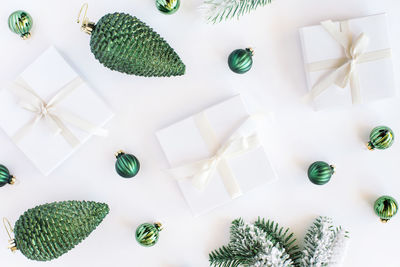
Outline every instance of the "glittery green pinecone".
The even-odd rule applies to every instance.
[[[177,76],[185,74],[185,66],[179,57],[175,52],[163,38],[144,23],[135,17],[128,14],[120,13],[104,15],[95,26],[91,33],[92,34],[90,43],[91,51],[100,62],[105,66],[110,69],[129,74],[148,77],[152,76],[161,77]]]
[[[50,261],[66,253],[83,240],[100,224],[109,211],[108,205],[103,203],[80,201],[67,201],[63,202],[57,202],[41,205],[27,211],[19,218],[14,227],[15,241],[16,248],[20,250],[26,257],[32,260],[43,261]]]

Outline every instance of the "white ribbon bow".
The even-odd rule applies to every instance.
[[[381,59],[386,58],[391,56],[391,50],[387,49],[365,53],[369,43],[369,39],[366,34],[362,33],[354,40],[348,29],[347,21],[341,23],[343,28],[341,33],[333,22],[329,20],[329,21],[320,22],[322,26],[344,49],[346,58],[327,60],[311,63],[307,66],[309,71],[317,71],[334,68],[336,69],[314,85],[310,92],[306,97],[313,100],[332,85],[335,84],[344,89],[349,83],[350,85],[353,105],[361,102],[361,92],[358,71],[358,64]]]
[[[251,117],[249,117],[231,136],[217,151],[213,157],[178,167],[169,170],[170,174],[179,180],[184,179],[189,179],[195,187],[202,191],[207,186],[221,162],[226,159],[236,157],[256,148],[261,145],[257,131],[255,126],[249,126]],[[234,185],[231,193],[233,198],[241,195],[241,189],[237,186]]]
[[[60,89],[58,93],[46,103],[34,91],[24,80],[20,78],[14,83],[12,92],[19,98],[19,105],[23,108],[35,114],[34,118],[17,131],[13,137],[14,142],[18,142],[31,131],[40,120],[44,119],[52,131],[56,134],[61,134],[71,146],[76,147],[80,142],[78,138],[68,129],[64,123],[68,123],[84,131],[97,135],[103,136],[107,135],[107,130],[100,128],[93,124],[57,106],[62,100],[66,98],[69,94],[84,82],[78,77]]]

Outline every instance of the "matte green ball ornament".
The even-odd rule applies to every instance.
[[[328,163],[320,161],[319,161],[312,163],[308,170],[308,177],[311,182],[317,185],[323,185],[329,182],[331,178],[335,171],[335,170],[334,166],[328,164]]]
[[[27,39],[31,36],[30,30],[32,29],[33,23],[32,17],[27,12],[20,10],[14,12],[9,16],[8,21],[8,26],[11,31],[19,35],[22,39],[26,40]]]
[[[251,48],[248,48],[244,49],[239,49],[235,50],[229,55],[228,62],[229,68],[234,72],[240,74],[242,74],[250,70],[252,66],[253,62],[252,58],[254,54],[254,52]]]
[[[91,51],[99,62],[109,69],[128,74],[147,77],[167,77],[184,75],[186,67],[177,54],[163,38],[151,28],[137,18],[125,13],[119,13],[107,14],[100,19],[97,24],[90,22],[86,16],[88,5],[84,4],[81,9],[78,19],[78,24],[80,21],[80,14],[84,11],[81,30],[91,35],[90,42]]]
[[[122,177],[127,178],[131,178],[135,176],[136,176],[140,169],[140,163],[138,159],[133,155],[129,154],[126,154],[122,151],[116,152],[116,156],[117,160],[115,164],[115,168],[118,174]]]
[[[0,164],[0,187],[2,187],[7,184],[11,184],[10,185],[14,184],[16,180],[14,176],[10,174],[8,168],[3,165]]]
[[[103,220],[109,212],[109,208],[107,204],[88,201],[64,201],[45,204],[28,210],[19,217],[13,229],[9,221],[4,218],[3,221],[9,235],[9,248],[13,251],[19,250],[25,256],[29,259],[37,261],[50,261],[59,257],[72,249],[92,233]],[[14,239],[11,235],[12,231],[15,235]]]
[[[376,215],[380,217],[381,222],[385,223],[389,221],[393,216],[395,216],[398,210],[398,205],[397,201],[393,198],[389,196],[382,196],[376,200],[374,206],[374,210],[376,214]]]
[[[394,141],[394,134],[392,130],[389,127],[385,126],[378,126],[373,129],[370,134],[370,140],[367,144],[367,148],[370,150],[379,149],[379,150],[383,150],[388,148],[391,147]]]
[[[156,0],[156,6],[159,11],[165,14],[173,14],[179,9],[180,5],[180,0]]]
[[[138,243],[143,246],[148,247],[154,246],[157,242],[159,238],[159,232],[163,229],[161,223],[153,223],[155,224],[147,223],[142,223],[136,230],[135,236]]]

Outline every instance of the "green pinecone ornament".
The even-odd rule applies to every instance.
[[[14,12],[9,16],[8,21],[8,25],[10,30],[15,33],[19,35],[22,39],[26,40],[26,39],[30,38],[31,35],[30,30],[32,29],[33,23],[32,17],[27,12],[20,10]]]
[[[159,238],[159,232],[163,229],[161,223],[149,224],[151,223],[142,223],[136,230],[135,236],[138,243],[142,245],[142,246],[149,247],[154,246],[157,242]]]
[[[117,160],[115,164],[115,168],[118,174],[122,177],[127,178],[131,178],[135,176],[136,176],[140,169],[140,163],[138,159],[133,155],[129,154],[126,154],[122,151],[116,152],[116,156]]]
[[[253,63],[253,59],[252,59],[254,52],[251,48],[248,48],[244,49],[239,49],[235,50],[229,55],[228,60],[228,64],[231,70],[236,73],[241,74],[245,73],[251,69]]]
[[[5,166],[0,164],[0,187],[2,187],[7,184],[14,184],[16,180],[14,176],[10,174],[9,170]]]
[[[379,216],[382,222],[385,223],[389,221],[393,216],[395,216],[398,210],[398,205],[397,201],[393,198],[389,196],[382,196],[376,200],[374,206],[374,210],[377,216]]]
[[[177,54],[162,37],[137,18],[127,14],[118,13],[104,15],[95,25],[87,19],[85,14],[82,25],[82,30],[87,33],[91,34],[90,47],[93,54],[105,67],[124,73],[140,76],[151,77],[162,77],[179,76],[185,74],[185,66]],[[82,7],[81,12],[85,7],[87,12],[87,3]]]
[[[331,178],[335,171],[335,170],[334,166],[333,166],[321,161],[316,161],[318,162],[315,162],[309,167],[308,172],[308,177],[311,182],[317,185],[323,185],[329,182]]]
[[[368,149],[371,150],[378,149],[383,150],[389,148],[393,144],[394,140],[394,134],[392,130],[388,127],[384,126],[378,126],[371,131],[370,136],[370,140],[367,144]]]
[[[180,5],[180,0],[156,0],[156,6],[159,11],[165,14],[169,14],[169,15],[173,14],[179,9]]]
[[[109,208],[107,204],[88,201],[65,201],[63,202],[55,202],[38,206],[25,212],[18,220],[15,224],[13,232],[15,233],[15,239],[10,241],[10,249],[13,251],[18,249],[24,255],[29,259],[39,261],[49,261],[57,258],[66,253],[86,238],[103,220],[109,212]]]

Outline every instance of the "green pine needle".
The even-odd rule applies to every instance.
[[[218,23],[222,21],[222,20],[226,20],[231,19],[235,17],[238,19],[242,16],[256,9],[260,6],[264,6],[272,2],[272,0],[205,0],[203,6],[202,6],[205,11],[205,15],[207,20],[212,23]]]

